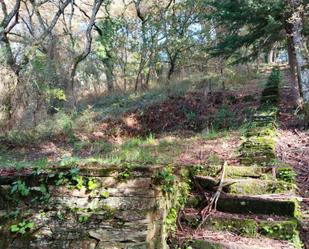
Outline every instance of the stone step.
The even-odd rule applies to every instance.
[[[193,249],[293,249],[297,248],[287,241],[283,241],[271,239],[263,237],[251,238],[242,237],[229,232],[219,231],[211,231],[203,230],[192,237],[188,237],[183,244],[188,247],[180,247],[183,248],[188,248],[189,246]]]
[[[276,165],[273,164],[272,167],[265,167],[252,165],[248,166],[228,165],[225,169],[225,177],[235,179],[244,178],[267,179],[269,180],[277,178],[278,179],[283,180],[294,183],[295,181],[295,173],[293,169],[289,166],[281,163],[276,163]],[[214,166],[208,166],[201,168],[197,171],[197,175],[214,177],[218,176],[222,167],[213,165]]]
[[[221,193],[220,197],[217,203],[217,210],[222,212],[238,214],[250,214],[273,215],[291,217],[299,217],[299,197],[291,195],[276,194],[253,196],[237,195],[227,194]],[[207,206],[206,198],[197,194],[189,196],[186,207],[193,208],[202,208]]]
[[[241,195],[257,195],[279,193],[294,194],[296,188],[295,184],[279,180],[270,180],[254,179],[250,178],[246,179],[234,179],[226,178],[223,183],[223,191],[226,193]],[[211,191],[215,191],[216,188],[219,184],[219,180],[212,177],[199,176],[195,176],[195,182],[201,187],[205,190]]]
[[[262,136],[275,137],[277,134],[275,130],[273,129],[267,128],[263,129],[259,128],[250,128],[252,129],[248,129],[245,133],[246,138],[247,137],[258,136]]]
[[[206,220],[200,228],[215,231],[225,231],[230,232],[234,234],[247,237],[251,237],[264,236],[270,238],[281,240],[299,240],[299,232],[297,231],[298,221],[294,218],[285,218],[273,216],[249,215],[238,215],[226,213],[218,212],[213,212]],[[199,213],[190,210],[189,212],[184,212],[186,215],[181,219],[182,223],[189,227],[196,229],[201,222],[200,218]]]
[[[272,172],[272,169],[268,167],[259,167],[251,166],[253,167],[245,166],[230,166],[230,165],[226,167],[225,172],[225,177],[230,178],[267,178],[267,179],[271,176]],[[220,174],[221,166],[208,166],[201,169],[196,173],[200,176],[204,176],[215,177],[219,175]]]
[[[263,96],[261,99],[261,100],[265,105],[265,102],[269,104],[276,104],[278,100],[278,96],[276,95],[266,95],[268,96]]]
[[[286,196],[275,196],[271,195],[265,196],[244,196],[226,195],[221,197],[218,201],[217,207],[219,211],[232,213],[249,214],[253,214],[276,215],[281,216],[294,217],[298,216],[299,210],[298,203],[297,199],[292,197]]]
[[[252,117],[251,120],[252,121],[257,122],[268,123],[268,122],[270,123],[275,121],[276,119],[275,115],[273,116],[268,116],[264,115],[266,116],[260,115],[262,116],[256,115]]]

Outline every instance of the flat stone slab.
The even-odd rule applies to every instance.
[[[297,216],[298,212],[298,208],[297,201],[291,197],[291,199],[284,198],[280,199],[271,199],[269,194],[269,198],[257,197],[246,196],[226,195],[221,195],[218,201],[217,206],[218,211],[230,213],[249,214],[256,214],[275,215],[282,216],[293,217]]]
[[[213,231],[227,231],[241,236],[250,237],[254,238],[260,235],[271,238],[282,240],[290,240],[293,238],[298,238],[299,235],[297,229],[298,223],[295,218],[286,218],[273,216],[257,215],[238,215],[226,213],[219,212],[215,212],[210,214],[210,215],[203,224],[201,228],[206,229]],[[182,218],[184,223],[194,229],[200,224],[200,221],[198,213],[189,213]]]
[[[258,195],[267,194],[280,193],[295,194],[296,185],[282,181],[276,180],[272,180],[250,179],[228,179],[230,178],[224,180],[223,185],[223,191],[226,193],[241,195]],[[200,176],[196,176],[195,181],[205,190],[215,191],[215,190],[219,183],[219,180],[211,177]]]

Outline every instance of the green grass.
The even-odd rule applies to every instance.
[[[183,81],[173,82],[168,86],[159,86],[149,90],[150,91],[139,92],[117,93],[112,94],[108,95],[104,95],[96,99],[96,101],[92,103],[93,102],[81,101],[79,108],[79,113],[86,112],[90,105],[91,110],[97,114],[96,120],[103,120],[107,118],[115,118],[115,116],[120,116],[128,111],[138,109],[142,109],[153,104],[161,102],[165,100],[170,96],[174,96],[175,97],[184,95],[188,90],[193,89],[193,84],[191,80],[188,79]]]
[[[14,168],[19,169],[24,168],[43,167],[47,165],[47,161],[45,157],[33,159],[29,158],[28,158],[26,154],[15,152],[17,153],[11,153],[4,151],[0,151],[0,168]]]
[[[35,164],[37,159],[27,158],[23,153],[11,155],[9,151],[11,145],[22,148],[26,146],[34,146],[46,141],[61,141],[54,144],[67,154],[71,157],[64,157],[59,163],[63,165],[70,164],[74,164],[82,160],[91,160],[109,164],[119,164],[125,162],[134,162],[146,164],[167,164],[177,162],[179,156],[187,150],[189,146],[194,147],[194,143],[200,140],[213,140],[224,137],[228,138],[231,131],[241,130],[237,124],[236,116],[231,112],[227,106],[223,106],[209,119],[209,130],[205,130],[200,133],[184,134],[180,133],[158,138],[151,134],[146,137],[122,138],[126,140],[119,142],[113,142],[104,137],[114,133],[112,130],[106,134],[103,126],[102,130],[103,138],[96,135],[92,136],[92,132],[100,130],[98,127],[102,120],[109,118],[117,119],[127,112],[136,110],[143,111],[146,107],[156,103],[163,102],[171,96],[183,96],[186,92],[202,89],[211,81],[213,90],[221,88],[221,81],[217,79],[217,75],[206,75],[202,74],[189,77],[183,80],[171,82],[168,86],[162,84],[147,91],[135,93],[131,92],[106,95],[99,97],[94,101],[85,100],[79,103],[78,109],[72,113],[68,113],[61,111],[40,123],[35,128],[24,131],[13,130],[0,137],[0,151],[2,148],[4,153],[0,152],[0,167],[31,167]],[[189,111],[185,114],[188,120],[194,120],[196,116],[195,112]],[[239,80],[236,76],[231,75],[231,82]],[[254,110],[245,110],[250,114]],[[232,84],[228,88],[233,89]],[[118,129],[117,125],[113,129]],[[114,132],[117,136],[118,132]]]

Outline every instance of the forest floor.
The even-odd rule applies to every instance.
[[[114,101],[103,107],[98,104],[79,113],[74,120],[60,114],[52,121],[54,130],[48,132],[50,127],[45,125],[41,128],[45,133],[24,134],[14,133],[9,139],[5,139],[0,146],[0,174],[8,174],[18,168],[23,168],[27,171],[31,167],[46,163],[51,164],[57,163],[64,164],[68,161],[97,160],[111,164],[125,161],[149,164],[166,164],[170,163],[185,164],[196,164],[209,161],[220,161],[228,159],[234,160],[233,152],[240,142],[239,138],[244,130],[243,126],[259,104],[259,96],[267,76],[262,75],[259,79],[254,79],[243,88],[223,91],[219,90],[207,93],[200,89],[191,90],[181,94],[173,92],[164,99],[148,105],[138,104],[142,100],[136,99],[137,104],[128,104],[119,97]],[[123,109],[127,105],[134,106],[120,115],[107,115],[107,118],[102,118],[102,113],[108,113],[104,110],[115,106]]]
[[[138,106],[123,113],[121,117],[102,119],[97,110],[91,109],[85,111],[83,116],[76,120],[75,129],[72,123],[66,131],[61,131],[56,135],[45,137],[36,143],[22,144],[16,145],[10,141],[2,144],[0,148],[0,175],[16,174],[16,169],[21,174],[31,173],[32,167],[43,167],[56,164],[65,165],[81,164],[96,161],[109,164],[134,163],[147,165],[164,164],[189,165],[219,165],[226,161],[229,165],[239,165],[238,150],[246,127],[246,123],[259,105],[259,101],[263,86],[268,75],[264,75],[258,79],[254,79],[240,90],[215,91],[211,93],[206,93],[198,89],[179,96],[169,96],[160,102],[151,104],[142,109]],[[301,203],[303,212],[308,218],[309,202],[309,131],[305,129],[303,117],[295,113],[295,109],[290,97],[291,87],[286,76],[280,90],[279,135],[277,145],[277,154],[282,161],[293,166],[297,174],[298,193],[304,199]],[[227,240],[231,241],[237,239],[248,245],[253,241],[249,238],[242,238],[225,233],[207,234],[198,234],[193,231],[179,231],[179,237],[185,237],[189,234],[201,238],[218,236],[218,241]],[[291,248],[282,246],[280,241],[275,242],[266,238],[259,238],[259,242],[255,246],[262,245],[266,248]],[[304,226],[304,238],[309,242],[308,227]],[[117,102],[115,106],[121,106],[121,102]],[[303,221],[308,222],[307,218]]]
[[[279,105],[280,109],[279,116],[279,134],[277,144],[277,153],[280,160],[292,166],[298,175],[296,177],[297,181],[298,193],[303,199],[301,203],[302,212],[304,216],[303,239],[306,243],[307,248],[309,248],[309,132],[304,122],[300,117],[301,116],[295,114],[295,104],[292,100],[296,98],[291,95],[293,91],[291,89],[291,83],[286,75],[285,80],[286,84],[281,87],[280,96],[280,101]]]

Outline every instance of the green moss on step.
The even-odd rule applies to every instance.
[[[276,175],[277,179],[279,179],[288,183],[295,183],[296,174],[294,170],[291,168],[278,168],[276,171]]]
[[[207,241],[201,240],[193,240],[192,242],[188,243],[191,247],[191,248],[196,249],[223,249],[226,248],[222,245],[218,243],[214,242]]]
[[[266,221],[260,222],[259,227],[259,231],[262,235],[276,239],[285,240],[290,240],[294,238],[292,237],[298,236],[297,225],[297,221],[295,220],[289,220],[287,221]]]
[[[255,220],[251,219],[240,219],[234,218],[228,219],[225,217],[208,217],[210,218],[206,221],[205,226],[206,227],[210,229],[217,230],[229,231],[236,234],[244,236],[253,237],[255,237],[257,233],[257,224]]]
[[[247,195],[259,195],[277,193],[292,193],[295,189],[296,188],[294,184],[292,184],[285,182],[281,181],[259,180],[245,180],[247,181],[242,181],[236,182],[232,184],[225,188],[225,191],[232,194]]]
[[[263,177],[264,173],[262,167],[257,167],[237,166],[227,166],[225,170],[225,177],[228,178],[259,178]],[[212,166],[210,167],[206,167],[200,170],[197,174],[197,175],[204,176],[209,176],[213,177],[217,176],[221,168],[221,166]]]
[[[296,188],[295,184],[290,183],[282,181],[275,180],[249,179],[231,179],[227,178],[224,182],[223,187],[223,191],[226,193],[241,195],[258,195],[278,193],[293,193]],[[219,183],[219,181],[215,178],[204,176],[196,176],[195,181],[199,186],[205,190],[211,191],[215,190]]]

